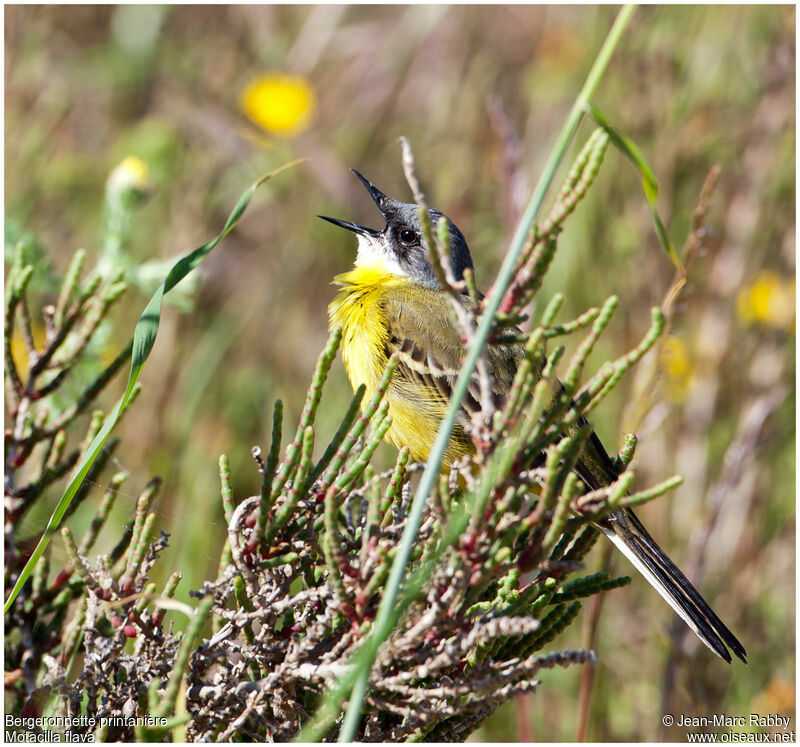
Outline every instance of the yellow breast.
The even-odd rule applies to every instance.
[[[350,272],[337,276],[334,281],[342,287],[329,308],[330,326],[342,326],[342,357],[348,377],[355,390],[362,384],[366,386],[365,403],[373,396],[387,363],[386,344],[390,333],[384,306],[387,293],[397,293],[398,288],[406,285],[407,281],[375,267],[358,267]],[[428,457],[447,404],[409,381],[402,381],[396,372],[386,396],[393,422],[385,438],[398,448],[408,446],[412,460],[425,461]],[[462,439],[452,439],[443,459],[443,468],[447,468],[454,460],[471,449]]]
[[[391,277],[376,271],[357,270],[337,276],[334,281],[343,287],[329,307],[330,327],[342,326],[342,356],[349,379],[355,389],[363,383],[366,387],[366,399],[374,394],[387,361],[385,351],[388,333],[382,302],[384,283],[389,282]]]

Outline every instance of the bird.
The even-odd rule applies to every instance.
[[[364,384],[367,399],[375,393],[389,358],[396,353],[398,362],[385,395],[392,421],[385,438],[397,448],[407,447],[413,460],[427,462],[465,353],[462,337],[450,314],[451,296],[440,286],[427,254],[417,205],[389,198],[361,174],[351,169],[374,201],[386,222],[381,231],[328,216],[317,216],[356,235],[357,253],[353,269],[333,278],[339,290],[329,307],[329,327],[342,329],[342,359],[353,390]],[[600,529],[677,613],[709,649],[730,664],[732,653],[746,664],[746,650],[672,560],[663,551],[630,508],[620,508],[595,523]],[[490,345],[485,350],[495,408],[502,406],[510,390],[518,366],[526,352],[520,341]],[[574,471],[590,491],[612,484],[620,474],[594,430],[580,453]],[[481,409],[479,390],[473,385],[465,398],[441,462],[445,471],[459,458],[475,453],[475,446],[464,425],[472,414]],[[433,226],[447,219],[452,273],[456,280],[463,280],[465,270],[474,266],[465,237],[455,224],[438,210],[427,209]],[[469,294],[463,293],[462,303],[469,304]]]

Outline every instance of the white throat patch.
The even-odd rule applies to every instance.
[[[390,274],[408,277],[408,272],[402,268],[397,260],[386,248],[381,238],[363,234],[357,234],[358,248],[355,266],[360,267],[376,267]]]

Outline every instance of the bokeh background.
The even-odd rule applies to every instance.
[[[21,235],[41,253],[40,300],[48,303],[74,249],[85,247],[95,262],[105,179],[123,160],[146,192],[124,250],[131,263],[173,258],[216,235],[239,194],[258,176],[298,156],[311,159],[263,187],[238,227],[202,266],[198,280],[163,317],[158,342],[143,375],[144,393],[118,428],[123,441],[114,465],[131,473],[116,520],[119,526],[151,474],[164,478],[158,515],[173,539],[160,571],[183,570],[182,595],[215,573],[224,535],[216,463],[220,452],[230,455],[237,499],[257,491],[259,480],[249,447],[266,442],[273,400],[285,400],[287,431],[294,429],[316,355],[325,341],[332,277],[353,263],[353,237],[315,218],[322,213],[377,226],[379,215],[347,168],[356,167],[390,195],[410,199],[400,166],[398,135],[410,138],[428,201],[454,219],[470,241],[480,284],[486,290],[548,152],[616,13],[614,8],[526,6],[6,6],[5,11],[5,198],[7,243]],[[685,240],[705,177],[715,163],[722,168],[706,222],[708,237],[674,309],[670,333],[658,353],[595,413],[596,428],[611,450],[619,447],[624,431],[638,433],[637,485],[648,486],[678,472],[687,478],[682,488],[642,510],[642,518],[749,649],[750,666],[725,666],[672,622],[672,613],[642,579],[606,596],[601,614],[589,604],[559,646],[582,646],[595,622],[598,661],[590,707],[580,706],[581,670],[546,672],[539,693],[503,707],[473,738],[483,740],[572,740],[584,712],[592,741],[682,739],[686,729],[663,727],[662,715],[794,713],[795,591],[794,296],[795,250],[795,11],[793,7],[645,7],[637,10],[594,99],[607,118],[640,146],[660,182],[659,210],[677,247]],[[590,195],[568,222],[541,298],[565,292],[564,320],[618,293],[621,308],[590,363],[621,354],[637,343],[673,281],[674,268],[658,244],[636,170],[612,148]],[[97,360],[111,357],[125,343],[147,298],[147,281],[139,277],[111,318]],[[332,434],[351,392],[339,363],[326,386],[319,441]],[[588,561],[594,571],[610,559],[600,544]],[[105,395],[108,407],[123,389],[119,378]],[[612,557],[613,571],[630,574],[628,563]],[[587,121],[578,132],[578,144],[592,131]],[[46,517],[33,515],[32,534]]]

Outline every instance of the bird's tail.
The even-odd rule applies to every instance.
[[[623,509],[611,514],[600,524],[600,528],[696,634],[704,644],[727,662],[731,662],[730,650],[746,664],[746,651],[739,641],[720,619],[686,577],[657,544],[631,510]]]

